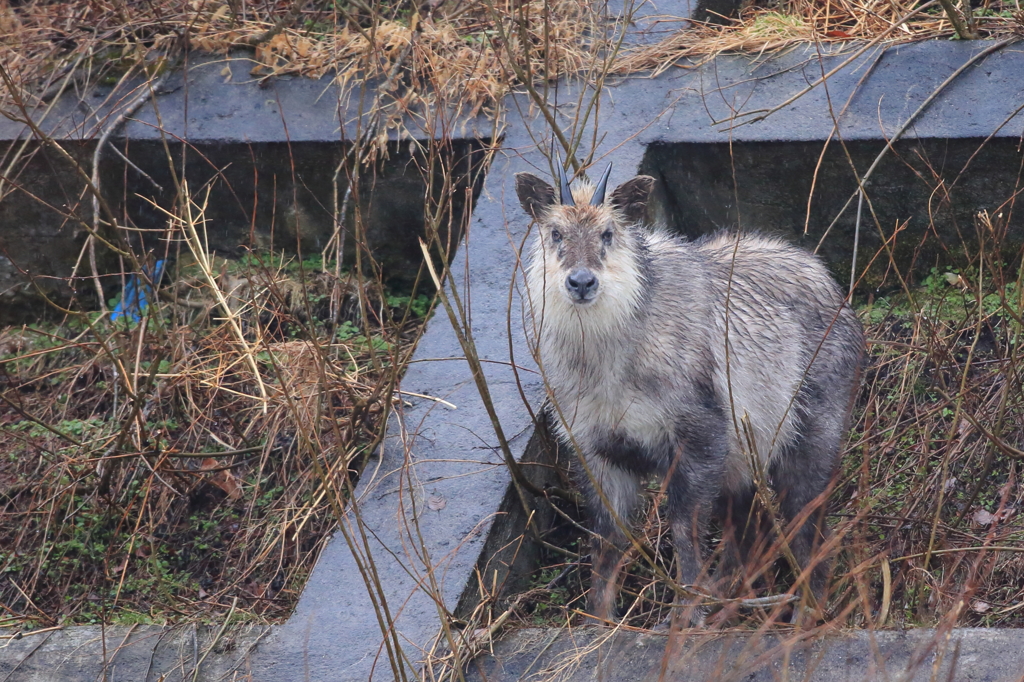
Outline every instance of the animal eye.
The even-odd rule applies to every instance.
[[[606,230],[602,235],[602,240],[605,245],[610,245],[612,241],[613,236],[613,232],[610,230]]]
[[[562,234],[557,230],[551,230],[551,238],[553,242],[558,243],[562,241]]]

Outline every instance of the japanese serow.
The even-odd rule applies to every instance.
[[[516,175],[516,188],[522,207],[537,223],[526,272],[532,332],[559,436],[581,453],[580,480],[594,534],[589,612],[598,619],[612,619],[629,523],[640,503],[640,484],[653,475],[661,479],[673,538],[678,585],[695,586],[702,577],[702,543],[711,514],[730,515],[735,527],[747,528],[759,480],[775,494],[769,496],[791,531],[788,546],[802,569],[811,567],[807,605],[822,602],[829,565],[815,555],[827,533],[821,508],[837,463],[861,369],[864,345],[862,326],[834,280],[816,257],[775,237],[725,232],[692,242],[643,224],[654,179],[637,175],[604,197],[610,166],[596,186],[583,178],[572,189],[559,163],[559,190],[529,172]],[[701,624],[706,611],[690,593],[679,589],[671,622]],[[742,540],[723,550],[719,568],[734,572],[744,561],[754,533],[741,531]]]

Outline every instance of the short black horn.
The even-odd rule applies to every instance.
[[[570,189],[569,182],[567,177],[559,154],[555,151],[556,164],[560,186],[560,203],[569,206],[575,206],[574,200]]]
[[[607,183],[612,169],[612,164],[609,163],[595,189],[590,202],[592,206],[598,206],[604,203]]]

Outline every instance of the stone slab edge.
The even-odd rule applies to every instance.
[[[355,551],[339,533],[324,551],[290,620],[261,647],[260,660],[268,663],[256,679],[289,680],[300,656],[307,656],[312,680],[329,673],[344,679],[392,680],[393,673],[370,597],[361,580],[359,564],[373,557],[383,589],[374,593],[387,601],[412,676],[441,631],[440,609],[455,614],[478,569],[490,578],[494,574],[480,554],[490,533],[502,519],[500,504],[509,488],[509,477],[489,418],[460,345],[443,310],[438,311],[429,324],[414,356],[424,361],[412,364],[401,382],[402,391],[439,398],[455,406],[454,410],[435,400],[409,397],[395,418],[381,459],[369,461],[356,491],[361,522],[369,539]],[[472,331],[495,408],[516,458],[521,460],[534,429],[520,391],[535,408],[543,401],[543,387],[523,342],[521,308],[514,292],[511,325],[519,377],[517,382],[509,355],[508,285],[515,272],[515,244],[521,243],[529,223],[515,200],[514,174],[547,163],[532,145],[527,125],[517,121],[506,128],[504,147],[492,165],[469,227],[468,252],[464,243],[451,273],[460,297],[472,299]],[[354,518],[345,519],[350,538],[359,536]],[[641,153],[637,148],[622,168],[636,167]]]
[[[229,679],[237,673],[243,679],[251,670],[250,655],[269,630],[266,626],[234,626],[219,636],[220,627],[186,625],[174,627],[151,626],[82,626],[28,634],[18,639],[9,639],[0,644],[0,680],[15,682],[93,682],[100,680],[127,682],[147,682],[151,680],[209,680]]]
[[[656,78],[640,76],[609,80],[610,90],[621,93],[610,102],[619,115],[629,116],[630,132],[644,142],[719,143],[889,139],[956,70],[991,44],[987,41],[928,41],[870,48],[829,79],[825,88],[819,85],[778,111],[773,110],[852,57],[859,44],[798,45],[768,58],[723,54],[698,67],[671,67]],[[279,80],[262,89],[247,77],[248,58],[234,55],[220,59],[198,58],[186,76],[173,80],[112,139],[188,139],[191,144],[294,142],[336,142],[354,137],[359,92],[340,93],[330,78]],[[958,138],[1019,137],[1024,131],[1024,50],[1018,42],[982,58],[949,83],[904,133],[905,138]],[[43,126],[59,139],[88,141],[103,127],[70,100],[58,103]],[[495,132],[494,123],[479,115],[473,119],[457,118],[445,129],[461,138],[492,138]],[[26,135],[24,124],[0,118],[0,142]],[[638,17],[635,23],[640,34],[670,20]],[[427,138],[432,134],[409,121],[409,131]],[[116,107],[99,110],[100,117],[108,122]],[[572,104],[573,100],[564,87],[558,101]],[[337,112],[344,110],[347,124],[343,134]],[[756,112],[774,111],[761,121]],[[225,69],[233,74],[226,83]]]
[[[809,682],[846,682],[960,680],[976,682],[1019,682],[1024,674],[1024,630],[970,628],[947,631],[920,629],[897,631],[844,631],[807,638],[791,632],[678,634],[670,640],[666,635],[592,628],[571,630],[529,629],[509,633],[467,668],[467,682],[507,682],[522,680],[572,682],[643,682],[657,680],[661,682],[739,682],[771,682],[788,679]]]

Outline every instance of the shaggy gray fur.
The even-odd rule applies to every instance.
[[[692,243],[640,223],[654,179],[640,175],[617,188],[603,205],[588,206],[594,188],[586,181],[576,182],[573,207],[556,202],[554,188],[534,175],[518,174],[517,191],[523,208],[539,222],[530,253],[526,279],[536,355],[549,390],[556,431],[583,456],[580,479],[595,534],[590,612],[598,618],[611,619],[629,523],[638,507],[641,480],[654,474],[664,481],[680,585],[697,585],[702,569],[701,544],[713,508],[746,529],[757,479],[768,479],[785,522],[791,522],[807,508],[821,503],[836,466],[862,364],[864,342],[861,325],[834,280],[816,257],[777,239],[760,235],[724,233]],[[821,513],[811,513],[792,539],[791,548],[800,565],[807,567],[826,532]],[[731,569],[742,564],[756,533],[741,531],[721,563]],[[823,594],[828,561],[817,562],[810,583],[819,600]],[[700,623],[702,610],[683,600],[687,617]]]

